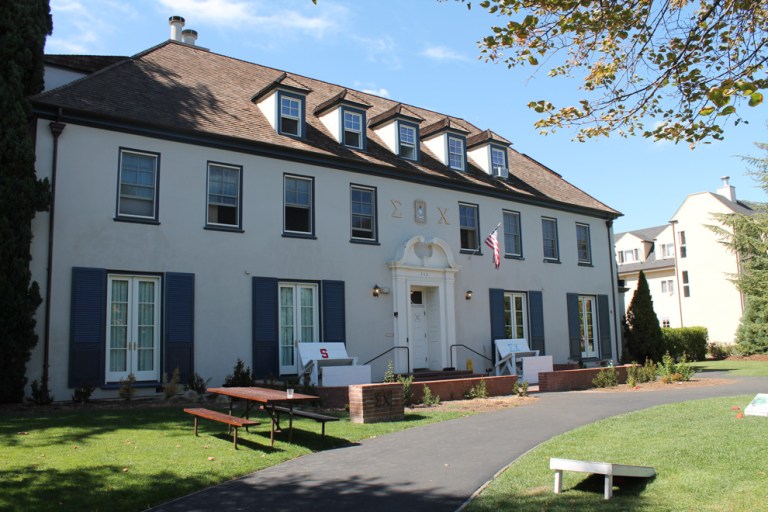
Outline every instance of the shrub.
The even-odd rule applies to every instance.
[[[708,332],[705,327],[685,327],[683,328],[663,328],[662,330],[664,341],[664,350],[669,353],[673,358],[677,359],[684,353],[692,360],[705,360],[707,351]]]
[[[47,405],[53,402],[54,398],[50,393],[47,384],[44,379],[40,385],[36,379],[31,384],[31,401],[37,405]]]
[[[187,381],[184,386],[184,391],[190,390],[194,391],[199,395],[203,395],[207,390],[207,386],[211,379],[204,380],[199,374],[195,372],[188,377]]]
[[[513,393],[521,397],[528,396],[528,391],[529,383],[526,381],[519,382],[516,380],[513,385]]]
[[[409,405],[413,404],[413,394],[411,385],[414,379],[412,375],[403,377],[405,376],[398,374],[397,377],[397,381],[403,385],[403,394],[404,404]]]
[[[125,400],[131,400],[135,393],[135,386],[136,378],[132,372],[125,379],[121,379],[120,381],[119,396]]]
[[[84,383],[82,386],[74,388],[74,391],[72,397],[72,401],[75,403],[79,403],[83,404],[88,402],[92,394],[96,387],[88,383]]]
[[[600,388],[614,387],[618,385],[618,375],[615,367],[611,365],[611,366],[600,370],[597,375],[592,381],[594,386]]]
[[[170,381],[168,378],[167,373],[163,373],[163,390],[165,398],[169,399],[175,396],[178,392],[178,387],[180,376],[180,371],[178,367],[174,369]]]
[[[725,359],[731,355],[731,346],[725,344],[713,342],[707,345],[707,349],[710,357],[715,360],[721,360]]]
[[[669,383],[680,381],[688,381],[691,379],[695,372],[692,366],[688,362],[685,353],[680,357],[680,361],[676,363],[673,357],[667,352],[663,357],[661,362],[657,364],[658,372],[661,377],[662,382]]]
[[[425,384],[422,391],[422,402],[424,406],[431,407],[440,404],[440,395],[433,395],[431,389]]]
[[[487,384],[485,380],[481,379],[477,384],[469,389],[464,395],[465,398],[470,399],[474,399],[478,398],[480,399],[484,399],[488,398],[487,389]]]
[[[394,370],[394,365],[392,360],[388,360],[387,367],[384,374],[383,381],[385,383],[392,383],[396,381]]]
[[[240,358],[238,358],[234,367],[233,374],[226,376],[223,386],[226,387],[249,387],[255,384],[251,371]]]
[[[653,308],[653,301],[644,272],[640,270],[637,286],[627,311],[626,322],[625,347],[631,359],[640,360],[647,358],[658,359],[661,355],[663,343],[663,337],[658,319]]]

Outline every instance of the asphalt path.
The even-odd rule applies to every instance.
[[[362,441],[358,444],[310,454],[192,494],[151,509],[155,512],[293,511],[336,512],[342,511],[385,512],[427,511],[442,512],[456,511],[480,488],[511,462],[546,440],[580,426],[608,417],[663,404],[708,398],[768,392],[768,378],[758,377],[731,378],[728,384],[685,388],[672,385],[667,389],[635,393],[573,392],[541,393],[533,404],[436,423]],[[726,374],[714,372],[703,377],[726,378]]]

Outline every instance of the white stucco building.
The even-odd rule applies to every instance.
[[[561,364],[573,358],[593,362],[617,357],[618,311],[611,221],[621,214],[567,182],[560,175],[511,148],[508,140],[465,120],[306,77],[230,58],[196,46],[191,33],[186,42],[172,39],[129,58],[102,61],[86,56],[48,56],[48,77],[55,86],[34,97],[38,173],[54,182],[54,209],[35,218],[32,269],[46,299],[38,316],[39,344],[28,367],[30,381],[49,363],[50,387],[57,398],[68,396],[71,388],[90,382],[102,396],[115,396],[119,380],[131,373],[152,393],[165,373],[179,367],[183,380],[194,371],[218,386],[241,357],[259,377],[297,375],[296,342],[343,341],[349,354],[371,364],[375,379],[380,379],[390,359],[398,372],[472,365],[477,372],[492,366],[492,339],[519,336]],[[499,224],[501,267],[497,270],[485,238]]]
[[[652,296],[655,311],[662,327],[682,327],[703,326],[708,329],[710,342],[732,343],[743,312],[744,303],[742,295],[729,279],[740,271],[738,257],[721,243],[721,237],[707,226],[719,225],[715,214],[741,213],[748,214],[753,210],[737,200],[734,188],[726,175],[721,186],[715,193],[704,192],[688,195],[666,225],[615,234],[615,247],[620,279],[624,280],[627,291],[624,297],[625,307],[628,308],[635,291],[640,270],[645,273]]]

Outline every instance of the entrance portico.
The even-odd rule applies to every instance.
[[[395,346],[408,347],[408,360],[403,350],[395,356],[395,372],[405,372],[420,368],[438,370],[447,366],[449,359],[449,347],[455,343],[455,274],[461,269],[456,263],[449,245],[439,238],[426,239],[422,236],[414,236],[399,247],[395,260],[388,263],[392,276],[392,291],[395,315],[394,320]]]

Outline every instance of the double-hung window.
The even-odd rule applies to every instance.
[[[478,206],[469,204],[459,203],[460,223],[460,247],[462,251],[480,252],[478,227],[479,225],[478,212]]]
[[[284,234],[291,235],[313,235],[313,179],[304,177],[286,175],[284,178]]]
[[[352,148],[363,149],[363,141],[364,137],[363,128],[363,116],[361,113],[347,110],[343,110],[343,143],[344,145]]]
[[[241,167],[209,162],[208,167],[207,220],[207,226],[215,228],[221,227],[228,228],[239,228],[241,224]]]
[[[156,221],[158,217],[158,190],[159,154],[122,149],[120,153],[119,174],[119,183],[117,213],[117,218],[143,221]]]
[[[377,237],[376,228],[376,188],[353,185],[350,188],[351,233],[352,241],[376,241]]]
[[[586,224],[576,223],[577,245],[578,263],[584,265],[589,265],[592,263],[591,254],[590,226]]]
[[[662,244],[661,247],[662,258],[667,258],[674,257],[674,244],[672,243],[668,243],[666,244]]]
[[[685,258],[687,257],[687,253],[686,236],[685,231],[680,231],[679,233],[680,255],[681,258]]]
[[[399,138],[398,143],[398,154],[403,158],[410,160],[418,160],[418,140],[416,127],[408,124],[398,123],[398,134]]]
[[[520,213],[512,211],[503,211],[505,255],[514,258],[522,258],[522,243],[520,217]]]
[[[542,217],[543,252],[545,261],[559,261],[558,239],[557,224],[557,219]]]
[[[303,106],[303,98],[281,94],[279,96],[280,101],[279,106],[279,132],[282,134],[300,137],[303,136],[302,130]]]
[[[465,168],[465,147],[464,140],[461,138],[449,135],[447,140],[448,146],[448,159],[449,167],[456,170],[463,171]]]
[[[508,176],[507,157],[506,151],[498,147],[491,146],[491,158],[492,176],[505,178]]]

